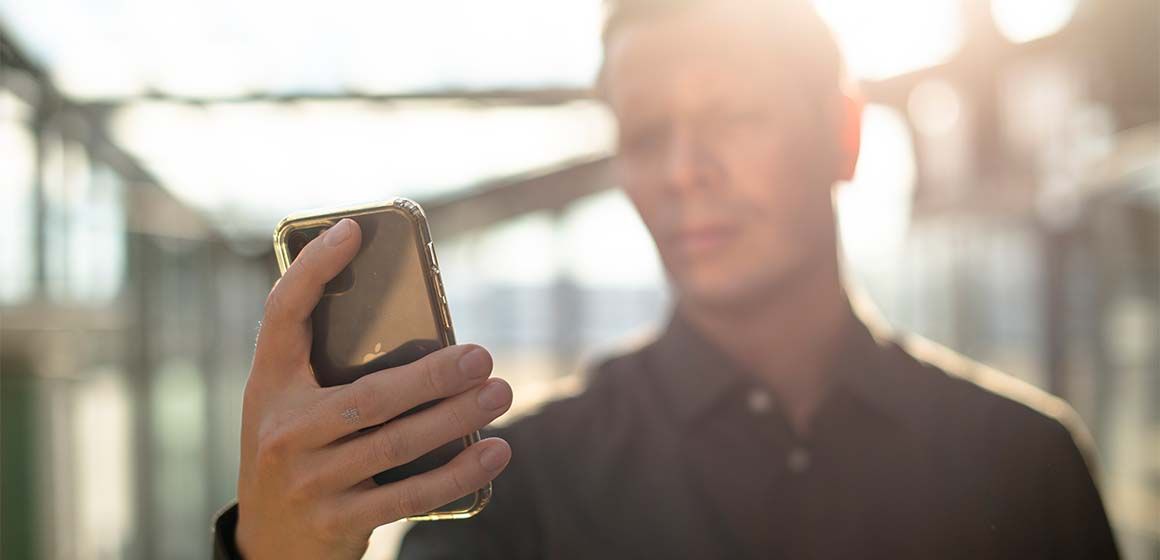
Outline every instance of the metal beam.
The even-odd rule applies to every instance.
[[[432,224],[432,234],[437,239],[446,239],[486,227],[525,214],[543,210],[553,210],[563,208],[576,199],[611,188],[614,183],[611,171],[611,156],[601,155],[592,158],[568,162],[550,170],[511,178],[483,185],[465,194],[421,202]]]
[[[46,81],[44,72],[23,53],[16,45],[12,38],[12,34],[6,30],[4,25],[0,21],[0,69],[17,69],[31,74],[39,80]]]
[[[597,98],[595,92],[589,88],[501,89],[480,90],[460,89],[435,90],[377,94],[358,92],[280,94],[266,93],[221,97],[203,97],[174,95],[157,92],[105,100],[81,101],[78,105],[98,111],[106,111],[129,103],[155,101],[197,105],[263,103],[330,102],[360,101],[378,103],[425,101],[458,101],[490,106],[547,106]]]

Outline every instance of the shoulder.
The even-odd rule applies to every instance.
[[[1094,466],[1094,446],[1090,435],[1076,411],[1063,400],[1015,377],[973,360],[927,339],[912,335],[897,336],[894,347],[886,350],[891,365],[898,373],[901,385],[912,387],[920,398],[925,400],[925,409],[955,431],[973,433],[993,443],[1007,442],[1012,446],[1044,446],[1056,453],[1078,450],[1089,468]]]
[[[922,430],[931,438],[925,452],[947,460],[947,477],[964,503],[978,505],[991,531],[1012,542],[1054,557],[1083,558],[1117,558],[1116,546],[1097,487],[1098,476],[1094,444],[1078,415],[1066,402],[1023,381],[972,360],[922,338],[907,335],[886,350],[900,381],[918,387],[927,408],[918,408],[935,428]]]

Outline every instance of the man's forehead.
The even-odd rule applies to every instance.
[[[773,25],[769,25],[769,14],[762,14],[763,22],[738,11],[707,8],[693,8],[653,20],[631,23],[618,30],[607,42],[602,80],[608,90],[621,89],[617,94],[628,94],[638,88],[649,88],[661,85],[673,86],[672,81],[694,80],[699,89],[711,90],[716,81],[742,81],[752,87],[771,79],[776,75],[779,42]]]

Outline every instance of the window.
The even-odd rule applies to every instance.
[[[116,296],[123,281],[125,252],[124,188],[120,177],[107,165],[92,162],[84,145],[47,132],[44,166],[45,227],[45,251],[46,287],[50,298],[59,301],[98,304],[107,302]]]
[[[30,298],[35,284],[35,241],[34,232],[35,202],[34,193],[36,150],[36,140],[29,127],[32,107],[10,91],[0,89],[0,150],[4,163],[0,167],[0,222],[3,226],[4,235],[0,235],[0,289],[0,304],[19,302]]]

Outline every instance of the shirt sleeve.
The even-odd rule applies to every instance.
[[[238,510],[237,503],[233,502],[217,513],[214,519],[211,531],[213,540],[213,560],[243,560],[236,547],[235,538],[235,533],[238,517]]]

